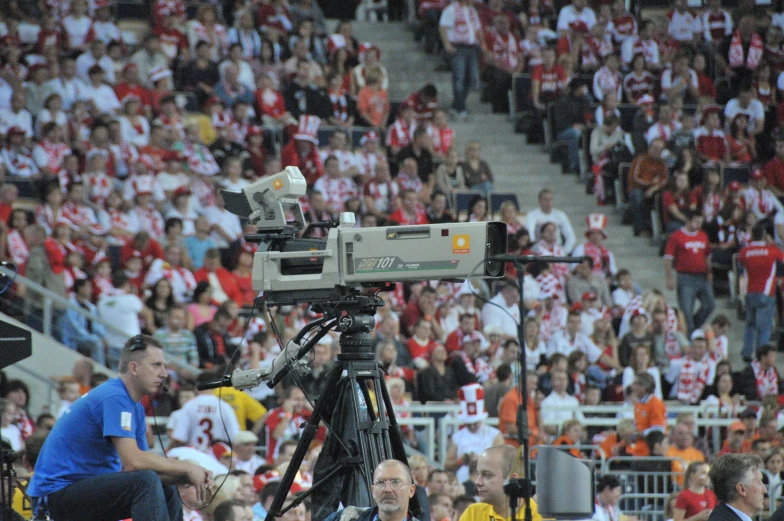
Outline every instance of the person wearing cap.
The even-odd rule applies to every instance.
[[[685,404],[698,404],[706,387],[712,385],[715,375],[715,365],[708,354],[708,342],[702,329],[695,329],[691,336],[691,346],[683,357],[672,359],[664,377],[672,386],[669,397],[677,399]]]
[[[111,58],[106,53],[106,44],[98,38],[90,42],[88,51],[80,54],[75,63],[78,76],[84,81],[89,84],[91,80],[89,76],[89,70],[96,65],[100,66],[103,71],[102,80],[112,85],[115,83],[115,78],[114,65]]]
[[[784,214],[784,206],[781,202],[767,186],[767,180],[764,172],[760,169],[753,169],[749,183],[749,187],[744,191],[743,198],[747,209],[756,215],[758,220],[762,222],[768,232],[772,235],[774,226],[775,217],[780,214]]]
[[[253,475],[259,466],[266,464],[266,460],[255,453],[255,448],[259,441],[257,436],[252,431],[242,430],[233,438],[233,445],[235,454],[234,461],[234,468],[247,472]]]
[[[586,126],[587,117],[592,112],[588,97],[589,89],[587,83],[579,78],[571,79],[568,88],[568,94],[561,97],[553,103],[552,112],[553,135],[560,141],[567,141],[568,160],[565,164],[567,173],[579,174],[579,156],[580,150],[579,143]]]
[[[462,119],[467,118],[466,99],[470,89],[477,86],[479,79],[479,52],[484,49],[484,42],[482,25],[477,11],[469,0],[460,0],[449,5],[442,11],[439,23],[440,36],[444,49],[449,56],[451,62],[453,95],[452,112]]]
[[[484,423],[488,416],[484,406],[484,390],[481,385],[474,383],[459,388],[458,396],[460,403],[460,412],[457,417],[464,425],[450,438],[444,469],[456,472],[460,484],[468,479],[469,465],[486,449],[492,446],[504,444],[503,436],[499,430]]]
[[[726,454],[738,454],[751,452],[751,440],[746,439],[747,426],[741,421],[735,421],[728,427],[728,431],[727,437],[719,454],[719,456]]]
[[[747,272],[747,291],[745,299],[746,321],[743,344],[741,355],[746,362],[750,362],[755,348],[760,345],[767,344],[770,339],[775,314],[776,268],[778,264],[784,262],[784,252],[775,245],[767,243],[764,224],[758,223],[751,230],[751,242],[740,250],[738,257],[738,262]]]
[[[61,329],[61,339],[63,344],[81,353],[89,356],[98,364],[105,365],[105,349],[109,346],[105,339],[106,331],[103,325],[92,320],[82,314],[75,311],[77,307],[86,311],[93,315],[97,314],[97,308],[90,300],[92,293],[92,289],[89,279],[77,279],[73,284],[71,298],[72,306],[67,308],[59,324]]]

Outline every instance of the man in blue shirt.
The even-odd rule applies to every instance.
[[[202,467],[153,454],[148,451],[144,410],[139,402],[144,395],[155,393],[162,387],[167,375],[161,346],[153,337],[138,335],[127,341],[121,353],[118,378],[109,380],[75,401],[70,408],[56,423],[43,446],[27,491],[33,499],[34,511],[45,508],[56,521],[75,521],[87,518],[97,521],[112,521],[129,518],[147,521],[181,521],[183,517],[182,504],[174,484],[183,484],[196,487],[198,502],[206,503],[213,483],[211,473]]]

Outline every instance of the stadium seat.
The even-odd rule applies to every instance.
[[[519,74],[514,76],[513,83],[513,96],[513,108],[515,113],[520,113],[527,109],[530,104],[531,80],[531,74]]]
[[[483,192],[472,190],[458,190],[454,192],[455,208],[455,217],[460,221],[465,220],[468,214],[468,209],[471,202],[476,196],[484,196]]]
[[[744,185],[748,184],[751,173],[751,169],[749,165],[726,165],[721,167],[722,183],[725,188],[731,181],[737,181]]]

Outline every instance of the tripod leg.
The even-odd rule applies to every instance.
[[[266,521],[274,521],[284,503],[296,475],[309,449],[310,444],[317,432],[318,427],[325,410],[331,410],[334,406],[337,385],[342,373],[342,368],[339,363],[334,365],[327,376],[327,380],[322,397],[316,404],[310,418],[305,425],[295,451],[284,475],[279,489],[267,514]]]

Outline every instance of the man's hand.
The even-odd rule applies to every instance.
[[[673,276],[671,275],[667,277],[666,285],[669,290],[674,290],[675,288],[675,281]]]
[[[189,464],[189,468],[186,477],[187,483],[195,488],[197,500],[199,504],[203,504],[208,501],[208,497],[214,485],[212,476],[212,472],[198,465]]]
[[[447,54],[452,55],[455,53],[455,47],[449,42],[444,42],[443,45],[444,45],[444,49]]]

